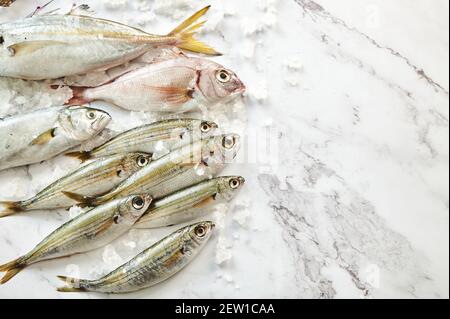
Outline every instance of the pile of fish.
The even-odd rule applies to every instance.
[[[88,151],[78,151],[77,147],[101,133],[114,119],[105,111],[85,105],[92,101],[101,100],[130,111],[184,113],[219,104],[223,107],[243,95],[245,87],[234,72],[203,57],[191,57],[187,52],[214,56],[220,53],[193,37],[195,33],[206,21],[197,22],[210,9],[206,6],[166,35],[154,35],[120,23],[79,14],[35,14],[21,20],[0,24],[0,76],[24,79],[29,81],[50,80],[53,86],[71,86],[74,95],[66,104],[0,119],[0,171],[41,162],[62,154],[80,161],[79,168],[49,185],[30,198],[20,201],[0,201],[0,217],[38,210],[50,210],[80,206],[84,211],[51,233],[26,254],[0,267],[0,272],[6,272],[0,282],[4,284],[24,268],[38,262],[85,252],[102,247],[134,228],[157,228],[191,222],[206,215],[216,203],[229,202],[244,184],[242,176],[218,176],[226,164],[235,158],[239,149],[240,137],[232,133],[223,134],[216,123],[202,119],[177,117],[146,124],[121,133],[105,143]],[[170,277],[186,266],[206,244],[214,228],[212,221],[201,221],[183,227],[157,242],[115,270],[99,279],[86,280],[59,276],[66,284],[57,290],[64,292],[89,291],[108,293],[125,293],[152,286]],[[166,152],[159,151],[162,142]]]

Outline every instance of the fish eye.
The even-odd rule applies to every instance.
[[[197,236],[199,237],[203,237],[205,236],[207,231],[206,232],[206,227],[203,225],[198,225],[195,229],[194,231]]]
[[[206,133],[210,131],[211,127],[211,125],[209,123],[205,122],[204,121],[201,125],[201,131],[204,133]]]
[[[232,189],[235,189],[239,187],[240,185],[240,181],[238,179],[234,178],[230,180],[229,184]]]
[[[227,136],[223,138],[222,143],[223,147],[227,148],[228,149],[232,149],[235,144],[235,138],[231,136]]]
[[[134,197],[132,201],[132,204],[135,209],[139,210],[143,208],[145,204],[145,202],[143,198],[139,196],[135,197]]]
[[[87,112],[86,115],[88,119],[92,120],[96,118],[96,112],[92,110],[91,110]]]
[[[140,155],[137,159],[137,164],[139,167],[143,167],[147,165],[149,163],[149,159],[146,157],[142,155]]]
[[[231,80],[231,76],[229,72],[227,70],[221,69],[222,70],[218,70],[216,74],[216,77],[219,82],[226,83],[230,81]]]

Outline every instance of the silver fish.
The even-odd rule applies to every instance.
[[[121,183],[107,194],[97,197],[89,197],[74,193],[67,192],[66,195],[77,201],[83,206],[94,206],[108,201],[112,199],[121,197],[136,193],[147,193],[155,199],[163,197],[178,190],[208,179],[214,176],[222,170],[227,162],[232,160],[236,155],[239,148],[239,136],[235,134],[227,134],[196,141],[190,144],[176,149],[159,159],[154,161]]]
[[[81,292],[88,291],[104,293],[127,293],[153,286],[171,277],[184,268],[200,251],[203,248],[210,238],[215,224],[209,221],[205,221],[187,226],[178,230],[156,243],[110,273],[96,280],[88,280],[72,278],[64,276],[57,277],[65,282],[67,286],[56,289],[61,292]]]
[[[31,80],[54,79],[62,77],[109,69],[134,59],[159,46],[171,46],[190,51],[212,55],[219,55],[216,51],[194,38],[195,31],[202,26],[204,22],[194,23],[208,11],[209,6],[199,11],[166,35],[152,35],[141,30],[112,21],[87,16],[70,14],[66,15],[37,15],[17,21],[6,23],[0,25],[0,76],[14,77]]]
[[[36,111],[23,115],[13,116],[0,120],[0,170],[15,167],[36,163],[49,159],[95,136],[103,130],[111,120],[110,115],[104,111],[84,106],[74,106],[70,107],[53,107]]]
[[[234,72],[212,61],[206,59],[181,56],[177,58],[150,64],[129,72],[117,78],[112,82],[95,88],[72,88],[74,97],[67,104],[80,104],[98,100],[102,100],[116,105],[127,110],[138,111],[168,112],[175,113],[188,112],[198,109],[200,105],[210,106],[231,101],[241,96],[245,92],[246,87]]]
[[[0,281],[0,284],[4,284],[24,268],[30,265],[42,261],[67,256],[92,250],[104,246],[128,231],[147,209],[151,202],[151,197],[147,195],[135,195],[115,200],[86,212],[69,221],[54,231],[38,244],[33,250],[21,257],[11,262],[0,266],[0,272],[7,272]]]
[[[162,150],[167,151],[193,142],[194,140],[207,138],[214,134],[218,126],[214,122],[191,119],[170,119],[156,122],[131,129],[118,135],[109,141],[98,147],[88,152],[76,152],[65,154],[77,158],[83,161],[93,158],[103,157],[109,155],[127,152],[143,152],[153,154],[153,160],[165,154]]]
[[[148,164],[151,160],[151,155],[143,153],[129,153],[127,154],[119,154],[99,159],[88,164],[61,178],[48,186],[33,197],[26,200],[15,202],[0,202],[0,206],[4,207],[3,212],[0,208],[0,217],[2,217],[25,211],[62,208],[67,208],[77,203],[64,194],[65,191],[78,192],[86,196],[93,196],[103,194],[111,190],[115,186]]]
[[[210,212],[207,208],[213,205],[230,201],[237,193],[243,185],[245,181],[243,177],[239,176],[224,176],[208,180],[187,188],[169,195],[161,199],[153,201],[148,210],[133,227],[138,228],[155,228],[179,224],[196,218],[201,217]]]

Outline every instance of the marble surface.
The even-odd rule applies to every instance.
[[[201,36],[225,53],[218,61],[237,72],[249,88],[245,103],[223,113],[232,119],[230,128],[243,131],[246,139],[237,162],[229,166],[226,172],[245,176],[247,184],[230,207],[222,207],[212,216],[219,224],[218,231],[202,253],[185,270],[158,286],[129,295],[113,297],[163,298],[449,298],[449,189],[448,2],[443,0],[389,0],[323,0],[181,1],[133,1],[109,0],[105,1],[87,1],[100,17],[111,18],[161,34],[204,3],[212,5],[209,21]],[[63,274],[93,278],[114,268],[171,230],[164,229],[156,231],[135,230],[102,249],[90,253],[33,265],[0,289],[0,298],[114,298],[96,294],[64,294],[56,292],[57,275]],[[62,211],[28,214],[0,220],[0,262],[5,262],[26,252],[48,233],[70,217]],[[23,198],[73,168],[75,163],[60,158],[41,164],[0,173],[1,199]],[[63,100],[64,91],[50,97],[42,84],[27,84],[0,78],[0,116]],[[18,1],[12,8],[0,10],[0,22],[25,16],[40,1]],[[116,111],[117,127],[126,126],[130,117],[142,121],[143,115]],[[62,6],[63,1],[55,1],[54,7]]]

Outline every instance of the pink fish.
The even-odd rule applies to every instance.
[[[73,87],[73,97],[67,104],[87,103],[96,100],[106,101],[128,110],[137,111],[147,111],[180,113],[194,110],[201,105],[208,106],[220,103],[226,103],[242,95],[245,91],[245,86],[235,73],[214,62],[205,59],[180,56],[173,59],[168,59],[133,70],[117,78],[111,83],[92,88]]]

